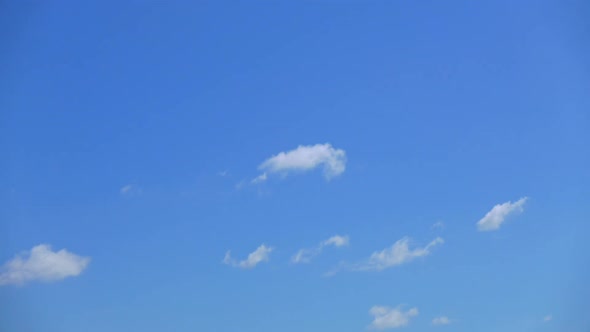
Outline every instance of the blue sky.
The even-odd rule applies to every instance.
[[[587,331],[590,327],[590,246],[587,241],[590,191],[590,81],[589,4],[585,1],[324,1],[226,2],[93,2],[3,3],[0,18],[3,50],[0,54],[0,146],[4,154],[0,166],[0,330],[25,332],[132,331],[356,331],[379,330],[427,331]]]

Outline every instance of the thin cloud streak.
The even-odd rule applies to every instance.
[[[324,247],[331,246],[337,247],[341,247],[348,246],[350,242],[349,236],[334,235],[328,239],[321,242],[317,247],[313,248],[300,249],[296,254],[292,257],[291,262],[295,264],[304,263],[309,263],[313,257],[317,256],[323,251]]]
[[[395,242],[391,247],[379,251],[373,252],[369,258],[359,263],[353,264],[344,262],[330,271],[324,274],[324,276],[329,277],[334,275],[341,271],[380,271],[397,266],[408,263],[421,257],[425,257],[431,254],[434,247],[444,244],[444,239],[438,237],[425,246],[423,247],[410,248],[410,243],[411,239],[409,237],[405,237]]]
[[[268,262],[270,257],[270,253],[275,249],[262,244],[253,252],[249,254],[247,258],[243,260],[238,261],[231,257],[231,251],[228,250],[224,256],[223,263],[230,266],[245,269],[252,269],[260,263],[264,262]]]

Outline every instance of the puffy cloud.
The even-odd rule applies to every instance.
[[[33,281],[52,282],[61,280],[70,277],[78,276],[88,265],[90,261],[90,257],[84,257],[73,254],[64,249],[57,251],[52,251],[51,246],[46,244],[41,244],[34,247],[29,251],[21,254],[4,264],[0,269],[0,285],[7,285],[12,284],[21,285],[25,283]]]
[[[253,183],[264,182],[267,178],[267,174],[277,173],[282,174],[288,174],[292,172],[305,172],[316,168],[322,166],[323,168],[324,177],[328,180],[341,174],[345,171],[346,159],[346,154],[344,150],[333,148],[330,143],[305,146],[301,145],[295,149],[290,151],[280,153],[265,160],[258,168],[265,173],[252,180]]]
[[[422,248],[418,248],[410,249],[410,238],[405,237],[395,242],[390,248],[379,251],[373,253],[366,262],[360,264],[354,268],[354,270],[363,271],[379,271],[409,262],[417,258],[426,256],[430,254],[433,247],[434,247],[445,242],[442,238],[438,237]]]
[[[275,248],[265,246],[264,243],[257,248],[254,252],[250,253],[246,259],[241,261],[237,261],[231,257],[231,252],[227,251],[223,260],[223,263],[232,266],[247,269],[253,268],[257,265],[262,262],[268,262],[270,254]]]
[[[523,207],[528,198],[524,197],[513,203],[509,201],[504,203],[495,205],[482,219],[477,222],[477,227],[479,231],[493,231],[499,229],[509,215],[523,211],[525,209]]]
[[[406,311],[403,311],[400,306],[393,308],[382,306],[373,306],[369,312],[374,318],[372,323],[370,324],[369,328],[378,330],[398,328],[406,326],[409,324],[411,318],[418,315],[418,309],[414,307]]]
[[[451,323],[451,321],[448,317],[444,316],[439,316],[441,317],[437,317],[432,320],[432,324],[436,326],[445,325],[447,325]]]
[[[349,245],[349,237],[345,236],[335,235],[326,240],[321,242],[318,246],[314,248],[300,249],[291,259],[292,263],[309,263],[313,257],[319,255],[322,251],[324,247],[328,246],[341,247]]]

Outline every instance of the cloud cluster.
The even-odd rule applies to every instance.
[[[528,198],[524,197],[513,203],[509,201],[504,203],[495,205],[484,217],[477,222],[477,227],[479,231],[493,231],[499,229],[509,215],[524,211],[523,207]]]
[[[394,308],[383,306],[374,306],[370,309],[369,313],[374,317],[372,322],[368,328],[380,330],[398,328],[406,326],[409,324],[411,318],[418,315],[418,309],[414,307],[406,311],[402,311],[401,306]]]
[[[228,249],[223,260],[223,263],[231,266],[245,269],[249,269],[253,268],[257,265],[262,262],[268,262],[270,254],[274,249],[263,244],[262,244],[253,252],[249,254],[247,258],[241,261],[237,261],[231,257],[231,253]]]
[[[10,284],[21,285],[28,282],[34,281],[51,282],[61,280],[70,277],[78,276],[87,267],[90,262],[90,258],[76,255],[64,249],[54,252],[48,244],[41,244],[34,247],[29,251],[21,254],[4,264],[0,269],[0,285],[8,285]]]
[[[321,242],[318,246],[314,248],[300,249],[291,259],[292,263],[309,263],[313,257],[319,255],[322,251],[324,247],[328,246],[341,247],[349,245],[349,237],[347,236],[334,235],[328,239]]]
[[[21,285],[31,281],[53,282],[80,275],[90,263],[90,258],[76,255],[64,249],[55,252],[48,244],[40,244],[28,251],[18,255],[0,267],[0,285]],[[346,168],[346,152],[327,144],[301,145],[292,150],[281,152],[263,161],[258,168],[261,173],[249,182],[253,185],[267,181],[271,175],[286,175],[305,172],[321,168],[325,179],[329,180],[342,174]],[[374,252],[366,259],[357,264],[344,266],[347,271],[382,271],[386,269],[408,263],[431,254],[434,247],[441,245],[445,242],[440,236],[424,246],[411,246],[411,238],[403,237],[387,248]],[[369,313],[373,318],[368,328],[377,330],[401,328],[409,325],[411,320],[419,314],[417,307],[405,310],[403,306],[391,307],[377,305],[370,308]],[[514,202],[510,201],[495,205],[486,215],[477,222],[477,230],[482,231],[494,231],[499,229],[509,216],[522,212],[529,197],[524,197]],[[268,262],[275,248],[261,244],[243,260],[234,259],[229,250],[224,254],[223,263],[232,267],[244,269],[254,269],[259,263]],[[327,247],[344,247],[351,243],[348,235],[335,235],[310,248],[299,249],[291,259],[292,264],[308,263]],[[124,196],[140,195],[142,191],[138,185],[128,184],[120,188],[119,193]],[[445,316],[439,316],[432,319],[432,326],[448,325],[456,322]],[[435,230],[442,230],[445,226],[441,220],[430,227]],[[553,317],[547,314],[542,320],[546,323],[551,321]],[[222,171],[217,174],[223,177],[229,176],[229,171]],[[245,179],[238,187],[248,183]]]
[[[285,175],[295,172],[303,172],[311,170],[321,166],[323,170],[324,177],[328,180],[341,174],[345,171],[346,165],[346,154],[344,150],[333,148],[330,143],[305,146],[301,145],[295,149],[285,152],[281,152],[267,159],[258,167],[263,173],[251,181],[253,183],[258,183],[266,181],[269,174],[281,174]]]

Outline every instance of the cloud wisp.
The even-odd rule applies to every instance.
[[[363,261],[356,263],[350,263],[342,262],[340,265],[324,274],[325,277],[330,277],[341,271],[380,271],[407,263],[408,263],[418,258],[427,256],[432,253],[433,248],[444,243],[444,241],[441,237],[437,237],[424,247],[420,247],[410,248],[411,239],[408,237],[403,237],[403,238],[395,242],[391,247],[378,251],[373,252],[369,258]]]
[[[142,193],[142,189],[138,186],[134,184],[128,184],[120,188],[120,194],[123,196],[128,196],[126,197],[141,195]]]
[[[323,167],[323,174],[326,180],[329,180],[340,175],[345,171],[346,165],[346,154],[344,150],[333,148],[330,143],[304,146],[302,144],[295,149],[285,152],[281,152],[269,158],[259,165],[258,169],[263,172],[250,182],[254,184],[263,182],[267,180],[269,175],[276,174],[287,175],[293,173],[299,173],[309,171],[319,167]]]
[[[369,312],[373,317],[373,322],[369,325],[369,329],[374,329],[379,330],[400,328],[406,326],[410,323],[411,318],[417,316],[419,312],[416,307],[404,311],[401,306],[394,308],[383,306],[373,306]]]
[[[34,247],[29,251],[18,255],[14,258],[3,265],[0,269],[0,286],[5,285],[22,285],[28,282],[36,281],[47,282],[55,282],[70,277],[74,277],[80,275],[86,268],[90,262],[90,258],[76,255],[64,249],[57,251],[53,251],[50,245],[45,244],[41,244]]]
[[[348,246],[350,242],[349,236],[334,235],[328,239],[323,241],[317,246],[315,248],[311,248],[301,249],[292,257],[291,262],[295,264],[304,263],[309,263],[312,258],[320,254],[324,248],[328,246],[341,247]]]
[[[495,205],[484,217],[477,222],[477,229],[480,231],[493,231],[498,230],[505,221],[507,217],[513,214],[519,213],[524,211],[524,205],[528,199],[528,197],[524,197],[513,203],[510,201],[500,204]]]
[[[260,263],[268,261],[270,257],[270,253],[275,249],[262,244],[253,252],[249,254],[247,258],[243,260],[239,261],[231,257],[231,252],[228,250],[225,255],[223,262],[224,264],[244,269],[252,269]]]
[[[447,325],[451,324],[451,321],[448,317],[444,316],[438,316],[440,317],[435,317],[432,321],[432,325],[437,326]]]
[[[394,243],[391,247],[372,253],[368,260],[357,265],[353,269],[357,271],[381,271],[385,269],[404,264],[412,261],[418,258],[430,255],[433,247],[444,243],[443,239],[439,237],[436,238],[424,247],[410,248],[410,243],[411,239],[408,237],[404,237]]]
[[[432,225],[431,228],[433,230],[441,230],[445,228],[445,226],[444,222],[440,221],[438,221]]]
[[[253,184],[257,184],[266,181],[268,177],[267,173],[266,172],[262,174],[251,180],[252,185]]]

